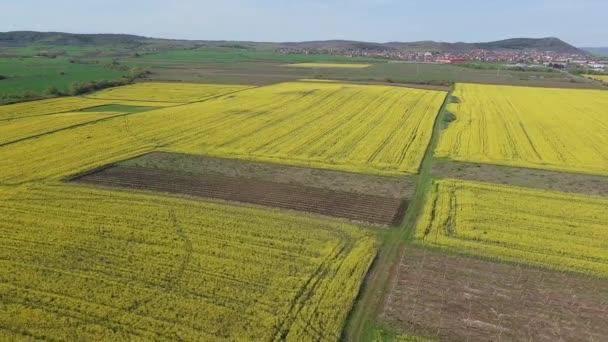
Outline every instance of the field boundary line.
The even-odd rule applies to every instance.
[[[410,199],[408,208],[403,219],[402,224],[384,237],[384,242],[379,251],[377,261],[373,268],[368,272],[361,289],[361,297],[355,304],[348,318],[341,340],[348,341],[364,341],[373,340],[374,326],[383,304],[389,294],[388,290],[395,276],[395,265],[401,261],[400,253],[403,249],[412,244],[417,221],[421,214],[429,187],[432,181],[431,168],[433,161],[435,149],[442,131],[443,120],[454,89],[452,88],[445,96],[443,103],[436,115],[431,138],[416,176],[415,192]]]

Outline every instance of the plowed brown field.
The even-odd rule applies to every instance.
[[[139,167],[111,167],[78,177],[74,181],[95,185],[162,192],[166,193],[210,198],[300,211],[316,214],[346,219],[352,221],[383,225],[395,225],[400,222],[406,207],[406,199],[384,197],[355,193],[330,190],[298,185],[217,175],[200,175],[188,173],[171,172]]]

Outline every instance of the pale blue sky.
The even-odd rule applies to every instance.
[[[121,0],[72,1],[68,0],[0,0],[0,31],[24,30],[76,32],[81,33],[127,33],[166,38],[222,40],[289,41],[338,39],[362,40],[378,42],[427,40],[479,42],[513,37],[535,37],[556,36],[578,46],[608,46],[608,0],[458,0],[451,1],[429,0],[269,0]]]

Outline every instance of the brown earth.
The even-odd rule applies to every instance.
[[[201,175],[221,175],[230,177],[251,179],[285,184],[298,185],[329,190],[392,198],[410,198],[413,192],[414,186],[412,178],[379,176],[320,169],[293,166],[244,160],[199,156],[177,153],[155,152],[124,161],[119,165],[131,167],[135,166],[161,170],[172,172],[189,173]]]
[[[536,169],[520,168],[486,164],[479,164],[459,162],[455,162],[447,160],[438,160],[433,163],[432,175],[437,178],[449,178],[492,183],[570,193],[576,193],[597,196],[608,196],[608,177],[592,175],[561,172]]]
[[[446,254],[408,246],[404,251],[390,293],[387,297],[381,319],[393,329],[445,341],[605,341],[608,337],[608,284],[605,280],[474,259],[466,257]]]
[[[73,181],[94,185],[163,192],[165,193],[210,198],[299,211],[355,221],[381,225],[396,225],[401,221],[406,207],[405,199],[375,196],[349,192],[329,190],[299,185],[295,185],[269,181],[207,174],[201,175],[139,167],[122,167],[111,167],[77,177]]]

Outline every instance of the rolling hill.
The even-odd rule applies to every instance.
[[[197,40],[183,40],[161,39],[125,34],[82,34],[51,32],[15,31],[11,32],[0,33],[0,47],[14,47],[34,45],[39,46],[73,46],[92,47],[107,46],[128,48],[179,49],[189,49],[211,45],[219,46],[236,44],[248,49],[273,48],[287,47],[325,50],[332,49],[362,50],[376,50],[380,49],[395,50],[453,51],[458,52],[480,49],[491,50],[527,50],[550,51],[565,53],[587,54],[587,52],[577,48],[557,38],[515,38],[491,42],[475,43],[458,42],[454,43],[430,41],[406,42],[394,42],[382,43],[341,40],[273,43],[241,42]]]

